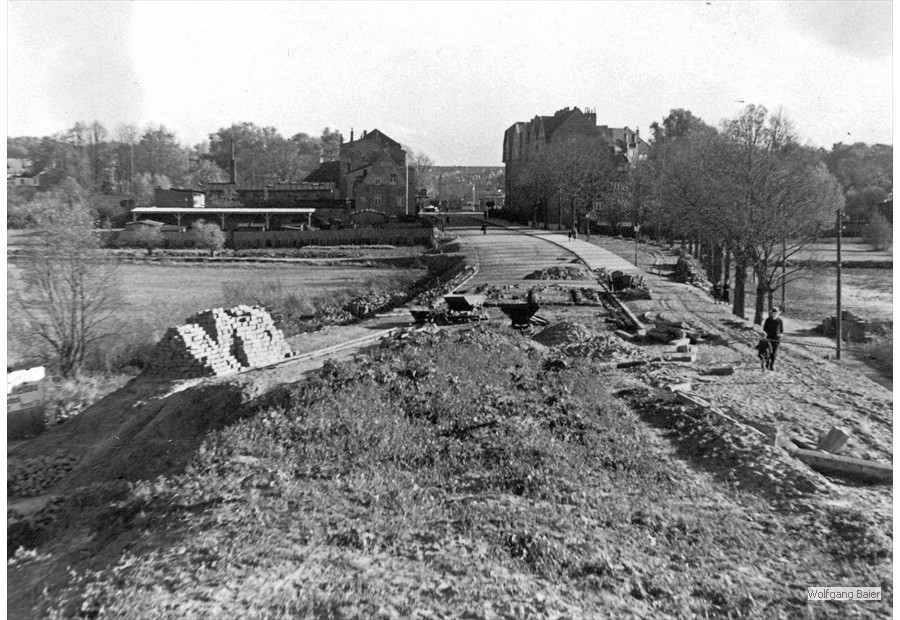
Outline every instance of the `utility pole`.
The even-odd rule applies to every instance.
[[[836,219],[837,249],[836,280],[836,359],[841,360],[842,336],[842,321],[841,298],[841,255],[842,225],[842,209],[838,209]]]
[[[782,244],[782,260],[781,264],[782,270],[781,301],[781,313],[785,314],[786,292],[786,242],[783,237]]]

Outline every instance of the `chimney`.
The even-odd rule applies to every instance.
[[[230,182],[232,185],[236,185],[237,179],[236,169],[235,150],[234,140],[232,136],[231,143],[231,155],[229,165],[230,163]]]
[[[352,127],[351,126],[350,142],[353,142],[354,138],[354,131]]]
[[[367,134],[367,130],[363,130],[362,138],[365,138]]]

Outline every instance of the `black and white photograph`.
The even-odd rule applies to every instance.
[[[7,333],[7,618],[21,620],[271,619],[428,620],[887,619],[893,615],[893,3],[888,0],[449,1],[7,0]]]

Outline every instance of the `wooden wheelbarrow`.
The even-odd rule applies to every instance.
[[[481,320],[487,320],[488,317],[483,307],[486,300],[486,295],[470,294],[451,294],[444,296],[444,300],[448,308],[447,317],[448,321],[454,323]]]
[[[499,307],[503,313],[511,319],[511,327],[520,330],[530,330],[532,318],[540,307],[537,303],[530,302],[524,303],[516,303],[500,304]]]

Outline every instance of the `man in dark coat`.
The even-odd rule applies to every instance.
[[[772,347],[767,366],[768,370],[774,370],[774,364],[778,348],[779,348],[781,336],[784,330],[783,321],[779,316],[780,312],[778,307],[774,307],[770,312],[770,316],[764,321],[763,327],[767,340],[771,343]]]

